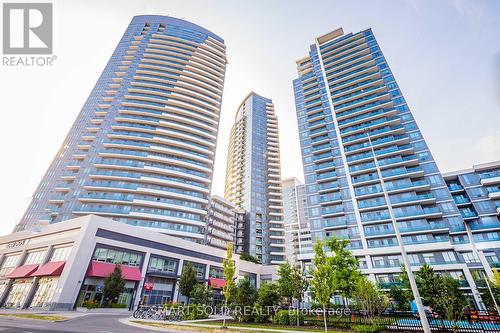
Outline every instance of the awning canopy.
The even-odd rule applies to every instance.
[[[107,263],[92,261],[89,267],[87,272],[87,276],[92,277],[106,277],[110,275],[113,271],[116,265],[111,263]],[[131,281],[141,281],[141,272],[138,267],[134,267],[122,265],[121,267],[123,279]]]
[[[19,278],[24,278],[28,277],[37,269],[39,265],[37,264],[31,264],[27,265],[23,265],[18,267],[13,271],[9,274],[4,277],[14,279]]]
[[[209,278],[208,281],[208,285],[215,289],[222,289],[226,284],[226,280],[224,279],[213,278]]]
[[[64,268],[66,262],[64,261],[57,261],[53,262],[49,262],[39,267],[32,275],[33,276],[57,276],[61,275]]]

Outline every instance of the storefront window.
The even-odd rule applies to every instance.
[[[97,261],[130,266],[140,266],[142,259],[142,255],[135,253],[123,251],[115,249],[112,249],[97,247],[91,260]]]
[[[210,266],[209,277],[211,278],[224,279],[224,271],[222,268],[214,266]]]
[[[30,252],[28,253],[26,258],[24,262],[24,265],[39,264],[41,263],[45,255],[46,251],[45,249],[43,250],[36,251]]]
[[[68,258],[72,248],[72,244],[71,246],[68,246],[56,248],[54,249],[50,259],[49,261],[51,262],[60,261],[66,261]]]
[[[14,281],[4,306],[8,308],[18,308],[22,307],[25,301],[30,289],[32,285],[32,279],[19,279]]]
[[[20,257],[20,253],[15,255],[11,255],[6,257],[4,260],[0,269],[0,277],[2,277],[8,274],[14,270]]]
[[[31,303],[31,307],[48,307],[50,304],[54,295],[57,285],[59,279],[56,277],[43,277],[39,280],[37,289]]]
[[[176,274],[177,270],[178,261],[174,259],[169,258],[157,257],[153,257],[153,255],[150,259],[148,267],[148,271],[152,271],[161,272],[169,274]]]

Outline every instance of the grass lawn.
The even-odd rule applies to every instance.
[[[29,319],[33,319],[51,321],[61,321],[66,320],[69,318],[62,316],[51,315],[33,314],[0,314],[0,316],[8,317],[12,317]]]
[[[177,329],[181,330],[188,325],[190,330],[200,332],[208,332],[212,333],[225,332],[228,330],[219,329],[222,325],[222,321],[214,321],[192,322],[193,326],[188,323],[181,325],[176,324],[138,321],[133,320],[130,322],[156,327],[163,327],[171,329]],[[323,330],[315,327],[308,327],[302,326],[298,327],[294,326],[284,326],[269,324],[246,323],[242,323],[227,321],[226,325],[231,332],[248,332],[248,330],[238,329],[239,328],[260,328],[268,330],[276,329],[277,330],[287,330],[291,332],[309,331],[314,332],[323,332]],[[346,332],[328,330],[328,332],[335,333],[344,333]],[[196,326],[194,325],[201,325],[214,326],[213,328]],[[252,332],[256,332],[253,329]]]

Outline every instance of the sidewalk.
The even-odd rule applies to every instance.
[[[0,309],[0,315],[19,314],[45,315],[50,316],[60,316],[68,318],[68,320],[77,318],[89,315],[114,315],[112,314],[121,315],[127,315],[131,316],[132,312],[127,310],[117,311],[109,311],[115,309],[100,309],[86,310],[64,311],[52,311],[46,310],[24,309]]]
[[[177,326],[182,326],[196,328],[194,327],[205,328],[209,328],[215,330],[219,329],[220,327],[214,325],[204,324],[199,324],[196,322],[202,322],[201,320],[193,321],[170,322],[166,321],[158,320],[152,320],[128,318],[124,318],[119,321],[125,324],[140,328],[144,328],[153,329],[157,331],[172,332],[179,330],[169,328],[168,325]],[[288,329],[278,329],[255,327],[229,326],[226,331],[236,330],[237,331],[267,332],[286,333],[296,332],[305,333],[318,333],[318,331],[294,330],[292,326]],[[166,327],[155,327],[147,325],[142,325],[137,323],[131,322],[132,320],[141,322],[148,322],[158,324],[164,324]],[[210,318],[202,321],[208,321],[219,320],[219,318]]]

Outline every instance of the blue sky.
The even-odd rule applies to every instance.
[[[441,170],[448,171],[469,167],[474,164],[500,159],[500,1],[475,1],[455,0],[421,1],[414,0],[380,1],[263,1],[188,1],[94,1],[54,0],[55,52],[58,58],[53,68],[0,68],[0,83],[3,118],[0,124],[0,141],[4,158],[0,164],[2,222],[0,234],[8,233],[21,216],[33,192],[79,111],[132,16],[142,14],[168,15],[186,19],[210,29],[226,40],[228,61],[213,188],[215,194],[223,194],[227,143],[231,124],[238,105],[251,89],[274,100],[279,120],[283,177],[295,176],[303,178],[291,81],[296,77],[295,60],[304,57],[316,37],[342,26],[345,32],[354,32],[371,27]]]

